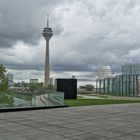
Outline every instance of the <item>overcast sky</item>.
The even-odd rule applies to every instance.
[[[95,76],[99,66],[104,64],[111,65],[114,72],[121,72],[121,64],[132,63],[139,63],[140,57],[140,0],[27,0],[0,0],[0,63],[3,63],[8,69],[8,71],[13,73],[16,80],[27,80],[30,78],[38,78],[43,81],[44,71],[45,41],[42,35],[43,28],[46,26],[46,13],[50,13],[50,26],[53,28],[54,34],[50,42],[50,49],[51,77],[68,77],[75,74],[77,77],[86,78]]]

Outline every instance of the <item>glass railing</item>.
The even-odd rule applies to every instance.
[[[60,92],[57,92],[53,91],[55,92],[51,91],[53,92],[41,93],[43,94],[38,93],[34,94],[35,93],[0,93],[0,109],[7,109],[18,108],[35,107],[39,107],[56,106],[63,106],[64,104],[64,93]]]
[[[48,100],[49,100],[55,104],[58,105],[64,105],[64,93],[62,92],[54,92],[52,93],[48,93]]]

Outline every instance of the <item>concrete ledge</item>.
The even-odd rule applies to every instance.
[[[49,106],[35,107],[28,107],[16,108],[12,108],[0,109],[0,113],[8,112],[12,112],[25,111],[36,110],[49,109],[54,109],[59,108],[70,107],[67,105],[60,105],[58,106]]]

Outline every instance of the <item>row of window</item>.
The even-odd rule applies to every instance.
[[[116,95],[131,96],[136,96],[140,95],[140,75],[122,75],[118,76],[114,77],[116,78],[112,78],[98,79],[96,82],[96,91],[97,93],[112,94]]]

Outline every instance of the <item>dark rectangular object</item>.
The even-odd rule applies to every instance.
[[[56,90],[60,92],[64,92],[64,98],[67,99],[77,99],[77,79],[56,79]]]
[[[17,108],[10,108],[12,109],[9,108],[5,109],[7,108],[3,109],[0,109],[0,113],[9,112],[14,112],[18,111],[16,112],[21,111],[28,111],[35,110],[48,109],[53,109],[54,107],[54,109],[58,108],[69,107],[68,105],[61,105],[59,106],[49,106],[35,107],[27,107],[19,108],[21,107]]]

